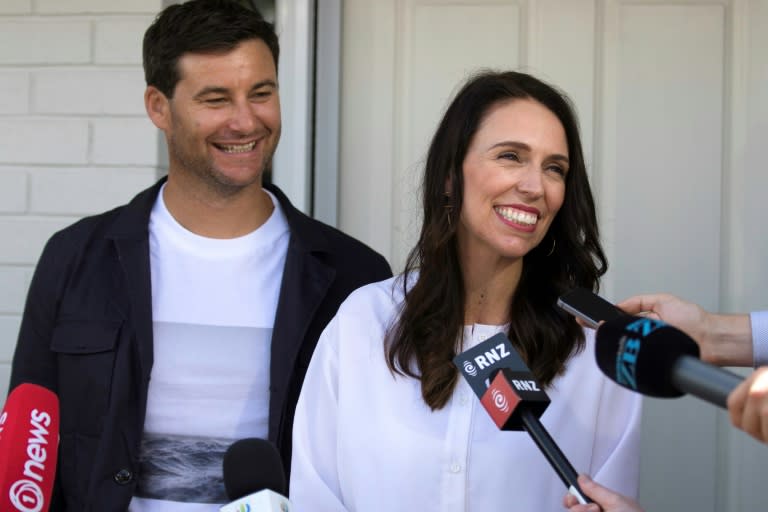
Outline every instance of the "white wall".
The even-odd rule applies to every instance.
[[[97,0],[1,0],[0,5],[0,241],[0,404],[6,395],[11,360],[29,280],[44,243],[52,233],[85,215],[104,211],[124,202],[154,181],[158,171],[159,135],[146,117],[143,106],[143,73],[141,67],[141,37],[161,5],[161,0],[104,1]]]

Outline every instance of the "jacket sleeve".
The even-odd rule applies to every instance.
[[[58,394],[58,374],[56,356],[50,349],[52,333],[56,323],[58,308],[72,253],[67,249],[69,244],[61,235],[55,235],[47,243],[37,264],[28,293],[12,364],[9,391],[23,383],[34,383],[45,387]],[[61,475],[57,470],[51,501],[48,510],[59,512],[67,510],[60,491]]]
[[[327,512],[341,512],[346,511],[342,501],[338,472],[337,446],[338,403],[339,393],[338,382],[337,319],[333,319],[322,333],[308,369],[297,405],[293,431],[293,446],[289,498],[296,512],[307,512],[321,510]]]
[[[23,383],[36,383],[57,392],[58,375],[55,354],[50,350],[52,334],[55,326],[60,301],[65,282],[72,253],[64,236],[59,233],[51,238],[46,245],[38,262],[29,288],[12,364],[9,390]]]

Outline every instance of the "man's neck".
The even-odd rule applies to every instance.
[[[223,239],[239,237],[247,234],[255,230],[267,221],[274,209],[273,201],[258,182],[226,197],[215,193],[206,187],[195,187],[170,175],[163,191],[163,199],[168,210],[175,220],[186,229],[200,236]]]

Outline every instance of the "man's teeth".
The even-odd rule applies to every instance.
[[[220,144],[218,145],[224,152],[229,153],[241,153],[250,151],[256,146],[256,141],[248,143],[239,145],[228,145]]]
[[[497,207],[495,209],[501,216],[510,221],[518,224],[529,225],[534,225],[538,218],[536,214],[521,211],[516,209],[504,207]]]

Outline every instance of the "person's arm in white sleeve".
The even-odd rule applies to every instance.
[[[640,427],[642,404],[642,396],[620,387],[606,378],[603,383],[601,394],[601,402],[596,422],[596,432],[590,472],[595,481],[626,496],[637,497],[639,473]]]
[[[338,364],[337,320],[333,319],[328,325],[319,340],[306,374],[296,409],[293,431],[293,440],[289,496],[294,512],[342,512],[346,511],[342,501],[338,475],[337,456]]]
[[[753,366],[756,367],[768,365],[768,311],[757,311],[750,313],[750,322],[752,338],[753,356]]]

